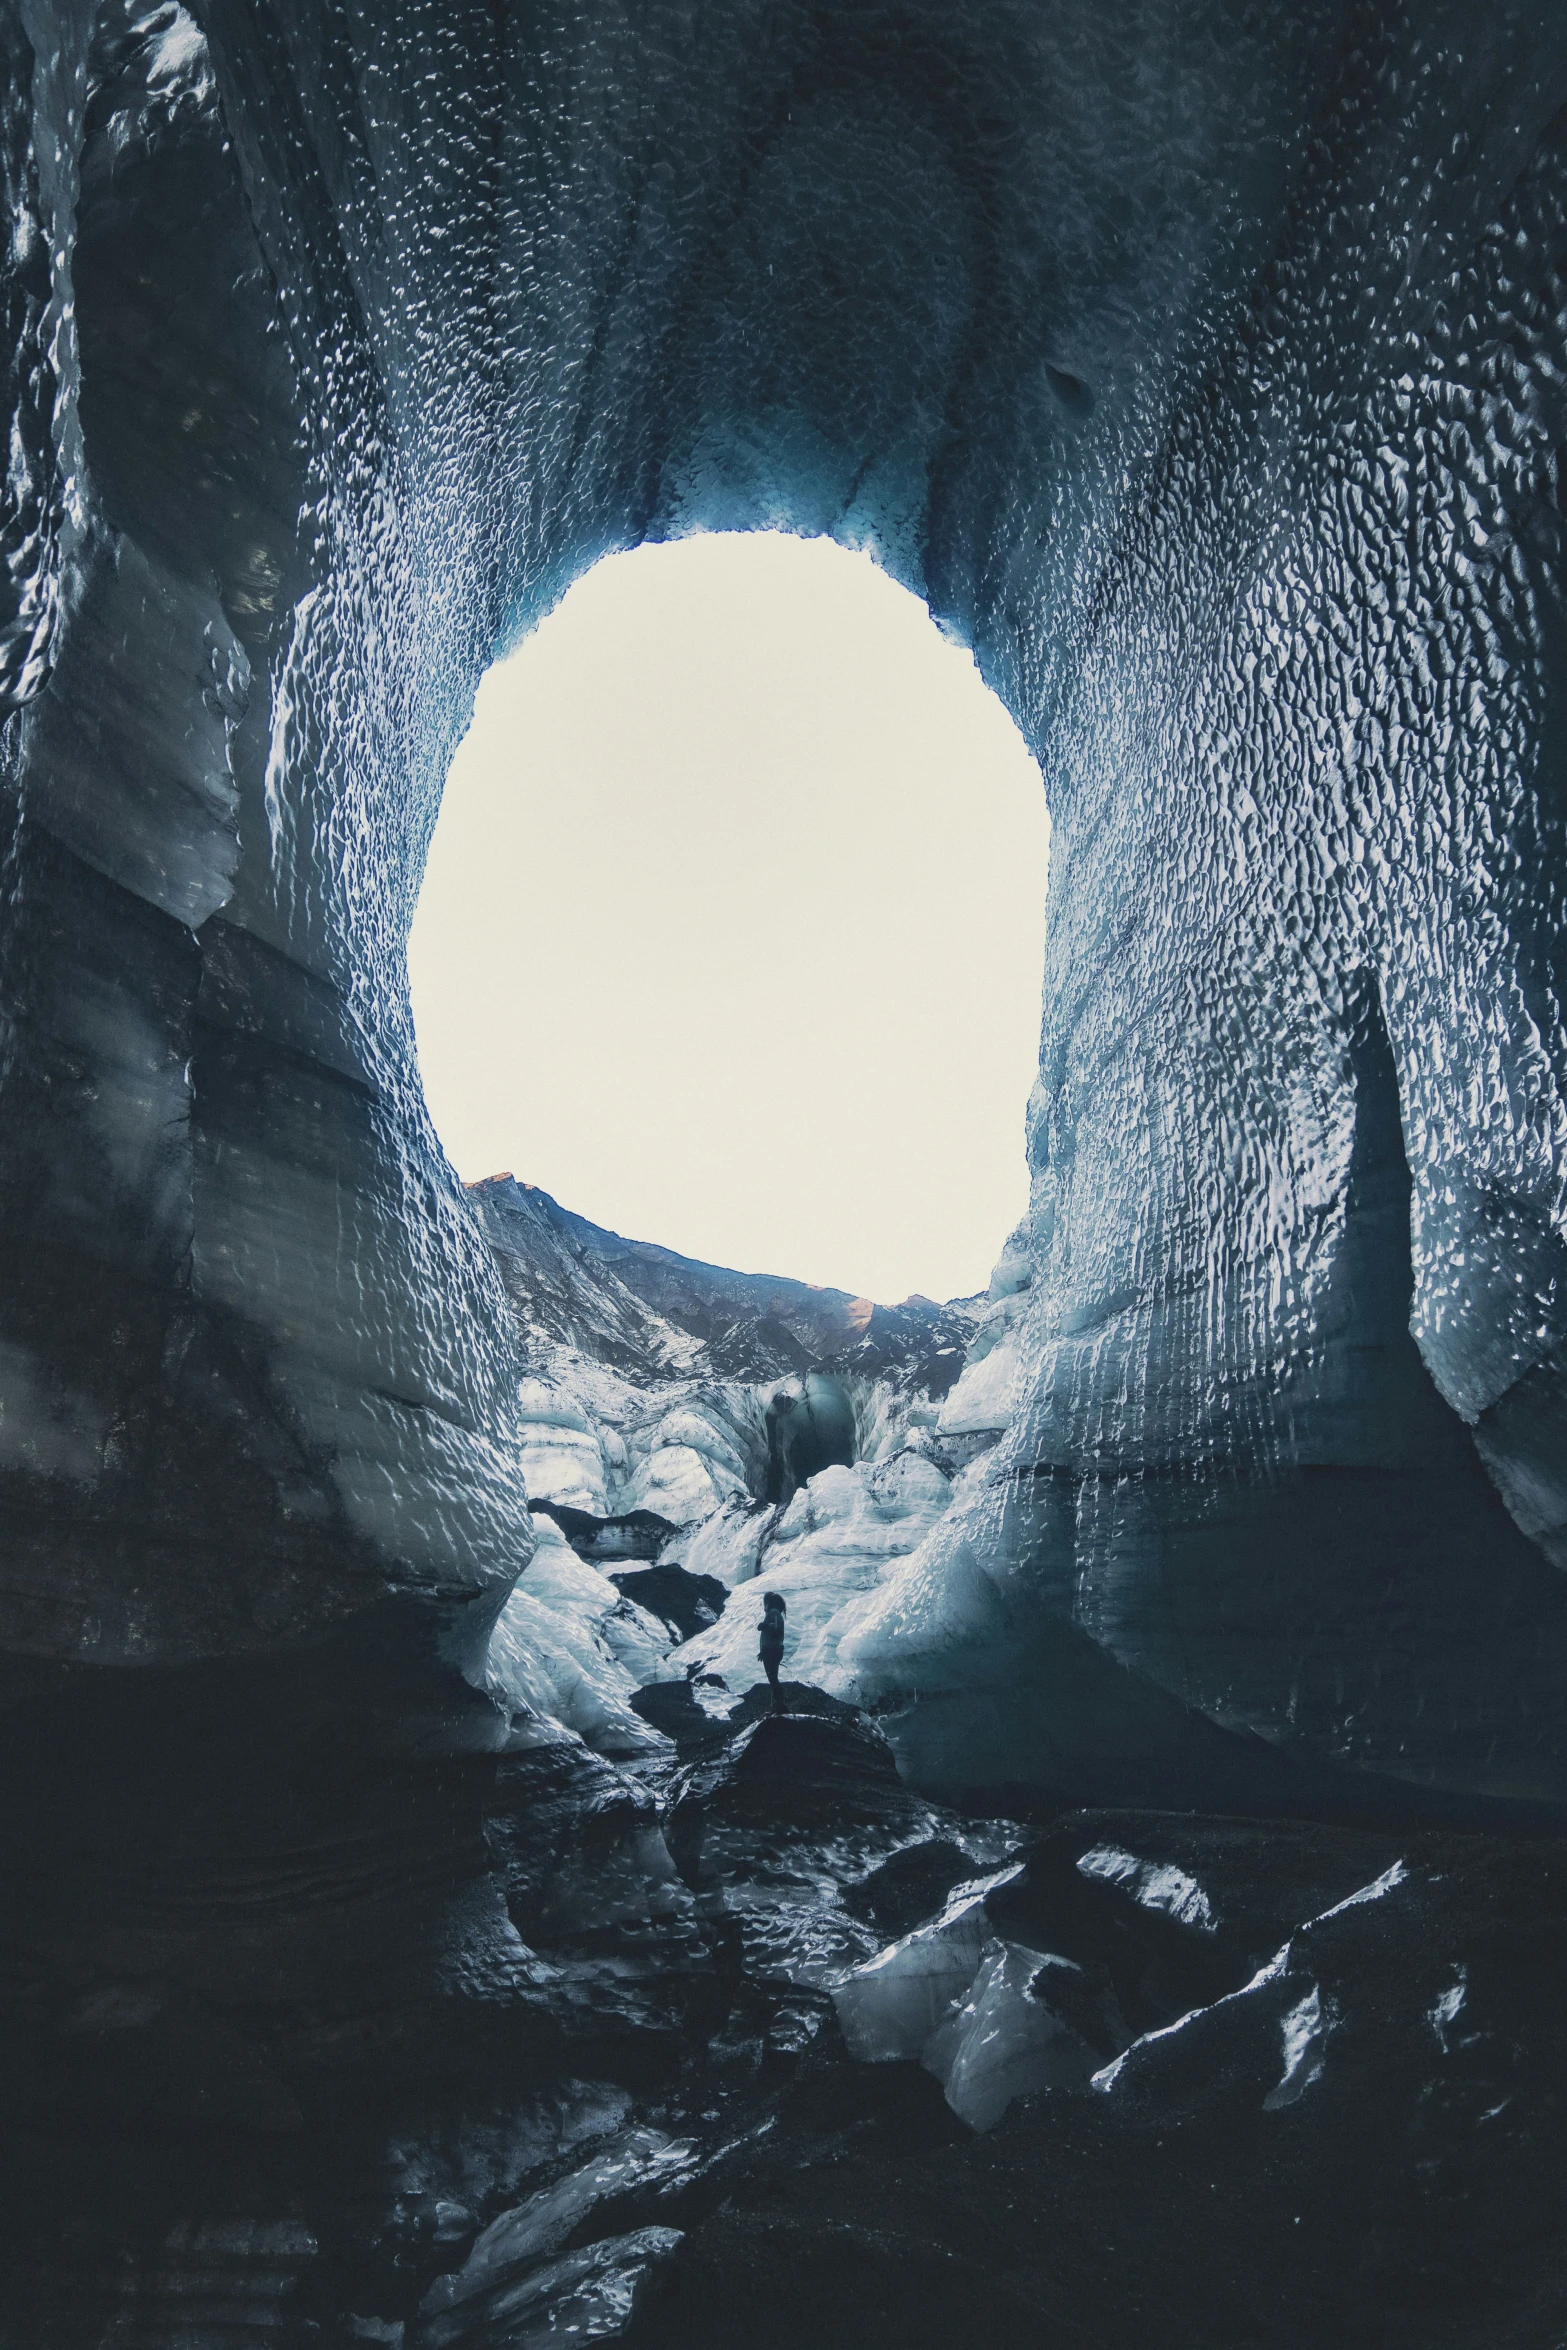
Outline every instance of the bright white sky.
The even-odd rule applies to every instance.
[[[610,557],[581,579],[515,655],[489,672],[450,775],[409,947],[410,974],[425,1095],[448,1155],[464,1180],[510,1169],[599,1223],[716,1263],[803,1278],[892,1302],[916,1290],[939,1299],[979,1289],[1026,1199],[1022,1117],[1037,1063],[1048,826],[1039,772],[967,654],[943,640],[919,600],[833,542],[761,534],[700,537]]]

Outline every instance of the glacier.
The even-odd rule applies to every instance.
[[[656,1742],[627,1710],[639,1688],[664,1679],[704,1680],[733,1701],[765,1681],[756,1651],[764,1587],[783,1594],[789,1611],[789,1672],[840,1697],[858,1694],[839,1657],[854,1602],[884,1585],[947,1514],[974,1451],[999,1436],[992,1365],[1005,1348],[991,1300],[911,1301],[891,1311],[837,1293],[693,1262],[595,1227],[534,1187],[504,1176],[471,1187],[528,1366],[517,1387],[522,1463],[536,1546],[471,1673],[512,1712],[609,1753],[645,1751]],[[719,1601],[694,1628],[654,1618],[631,1594],[642,1561],[717,1585]],[[960,1437],[945,1434],[952,1406],[964,1422]],[[990,1383],[967,1400],[978,1375]]]
[[[1560,2340],[1560,1839],[1567,1795],[1567,1292],[1563,1288],[1563,444],[1567,421],[1567,27],[1547,2],[961,0],[481,7],[462,0],[16,0],[0,17],[5,491],[0,513],[0,2050],[9,2087],[0,2332],[20,2345],[545,2337],[556,2317],[634,2341],[1023,2339],[1046,2318],[1084,2339],[1298,2343]],[[763,526],[866,549],[970,652],[1036,756],[1053,826],[1038,1077],[1026,1113],[1030,1203],[984,1299],[890,1306],[677,1258],[509,1182],[463,1191],[422,1100],[404,950],[443,783],[483,673],[611,549]],[[941,2057],[981,2136],[916,2061],[853,2062],[832,1989],[941,1914],[955,1885],[1015,1860]],[[507,2214],[535,2214],[621,2128],[700,2145],[689,2174],[628,2170],[499,2293],[422,2307]],[[1111,1991],[1136,2049],[1104,2096],[1043,2082],[991,2107],[1057,2040],[1034,1988],[1046,1964],[1072,2033]],[[775,1563],[807,1672],[775,1720],[749,1675],[747,1612]],[[772,1084],[793,1050],[782,1023],[750,1074]],[[555,969],[516,1013],[549,1020]]]

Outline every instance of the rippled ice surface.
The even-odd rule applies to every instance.
[[[1354,1762],[1524,1796],[1564,1787],[1563,1215],[1561,520],[1567,192],[1549,11],[1477,21],[1445,2],[1367,33],[1332,0],[1219,19],[1194,1],[1128,19],[1080,5],[681,13],[434,16],[411,0],[327,29],[310,0],[285,0],[266,35],[124,1],[18,46],[5,132],[17,207],[4,662],[29,821],[6,886],[21,921],[17,1196],[53,1203],[18,1281],[5,1474],[53,1481],[53,1572],[16,1601],[48,1654],[208,1654],[351,1613],[379,1590],[500,1592],[529,1550],[518,1366],[492,1266],[422,1111],[402,952],[441,783],[482,670],[604,549],[696,529],[781,524],[868,548],[970,646],[1039,758],[1055,832],[1040,1073],[1028,1116],[1033,1200],[983,1408],[1011,1415],[988,1472],[862,1611],[848,1668],[880,1703],[913,1705],[948,1758],[991,1723],[996,1771],[1031,1768],[1028,1704],[1083,1636],[1167,1696]],[[119,1478],[136,1497],[137,1576],[102,1548]],[[693,1445],[652,1498],[683,1507],[718,1459]],[[100,1311],[68,1329],[48,1304],[101,1277]],[[125,771],[100,759],[81,715],[103,713]],[[170,1492],[199,1544],[155,1531]]]

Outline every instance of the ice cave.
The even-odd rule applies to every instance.
[[[1167,2341],[1181,2350],[1556,2350],[1567,2335],[1567,1320],[1562,935],[1567,829],[1567,18],[1548,0],[836,0],[355,0],[12,0],[5,12],[0,1025],[0,2346],[59,2350],[532,2350],[569,2338],[686,2350]],[[712,530],[824,536],[869,555],[971,653],[1040,764],[1052,827],[1040,1065],[1028,1108],[1029,1207],[980,1296],[894,1308],[618,1234],[523,1177],[463,1187],[440,1150],[418,1083],[404,951],[443,783],[482,676],[606,553]],[[758,1653],[764,1592],[788,1602],[779,1688]]]

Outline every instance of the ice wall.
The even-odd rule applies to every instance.
[[[1055,828],[1044,1035],[1010,1425],[977,1495],[856,1634],[861,1686],[908,1714],[906,1757],[936,1772],[969,1758],[1023,1777],[1053,1690],[1095,1642],[1151,1693],[1381,1769],[1512,1793],[1562,1793],[1567,1453],[1561,1404],[1560,585],[1567,36],[1553,7],[1090,5],[481,8],[446,0],[367,8],[30,0],[6,35],[10,476],[0,666],[15,712],[6,724],[0,1637],[14,1656],[114,1663],[266,1650],[400,1593],[422,1609],[498,1603],[528,1551],[513,1348],[494,1271],[428,1130],[412,1056],[401,948],[445,765],[484,665],[606,548],[700,527],[782,523],[868,546],[974,649],[1040,757]]]

